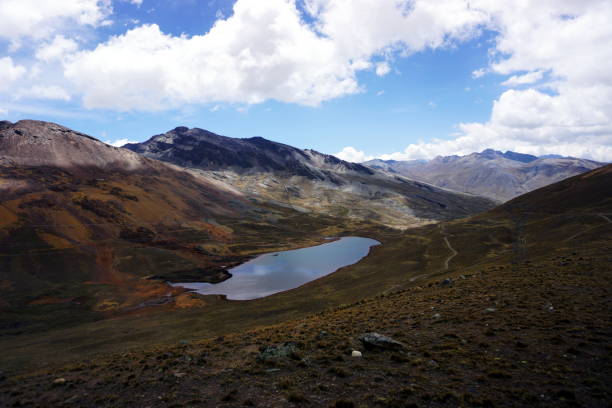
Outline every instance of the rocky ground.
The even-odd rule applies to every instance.
[[[611,340],[612,334],[611,257],[606,247],[599,242],[568,247],[533,257],[519,265],[496,264],[454,271],[448,278],[424,281],[420,285],[342,306],[298,320],[207,340],[126,353],[89,361],[81,361],[61,369],[4,379],[0,387],[0,405],[36,407],[62,406],[105,407],[218,407],[256,406],[377,407],[478,406],[609,407],[612,400],[609,380],[612,376]],[[380,333],[402,344],[379,348],[368,347],[359,338],[367,333]],[[362,357],[352,357],[353,351],[361,351]]]

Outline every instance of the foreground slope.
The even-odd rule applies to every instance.
[[[126,405],[137,407],[191,406],[200,407],[264,406],[278,407],[302,405],[346,407],[482,406],[607,407],[612,398],[608,385],[612,372],[609,345],[612,338],[612,270],[609,250],[612,236],[612,166],[607,166],[517,198],[503,206],[470,219],[425,226],[399,233],[372,230],[383,242],[364,261],[295,290],[250,302],[227,302],[221,326],[205,314],[174,315],[173,323],[156,321],[158,328],[171,328],[186,337],[187,333],[205,334],[208,339],[156,347],[87,360],[80,358],[71,365],[3,382],[0,403],[31,406],[68,405],[91,407]],[[365,332],[379,332],[404,343],[389,351],[368,349],[357,339]],[[344,304],[320,310],[320,300],[337,296]],[[4,350],[19,354],[19,347],[0,341]],[[31,353],[39,352],[40,342],[22,345]],[[65,347],[56,337],[55,350],[79,350]],[[350,357],[351,350],[362,350],[363,358]],[[378,296],[362,297],[377,290]]]
[[[503,202],[525,193],[587,171],[600,167],[603,163],[577,158],[549,157],[539,158],[535,156],[508,151],[504,153],[490,149],[464,156],[455,156],[438,157],[430,161],[387,161],[378,159],[363,163],[372,168],[385,170],[411,178],[456,191],[467,192]]]
[[[323,240],[317,230],[329,224],[329,220],[305,215],[287,208],[255,202],[240,192],[172,165],[149,159],[128,150],[109,146],[91,137],[52,123],[33,121],[21,121],[17,123],[2,122],[0,126],[0,305],[0,335],[20,335],[52,328],[71,326],[161,305],[177,308],[200,304],[188,294],[168,286],[163,280],[220,281],[230,276],[225,269],[258,251],[302,245]]]
[[[125,145],[124,147],[148,157],[199,170],[202,174],[233,186],[246,194],[281,203],[303,211],[310,211],[335,216],[374,221],[397,227],[413,226],[433,220],[446,220],[471,215],[492,207],[493,203],[486,199],[467,194],[454,193],[423,183],[412,181],[398,175],[388,175],[361,165],[340,160],[335,157],[307,149],[303,150],[257,137],[241,139],[222,136],[197,128],[178,127],[167,133],[155,136],[143,143]]]

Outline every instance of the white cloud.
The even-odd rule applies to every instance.
[[[390,71],[391,69],[388,63],[386,62],[381,62],[376,65],[376,75],[380,76],[381,77],[387,75]]]
[[[371,1],[337,0],[305,0],[305,7],[315,21],[314,25],[307,24],[293,0],[238,0],[234,5],[233,15],[225,20],[218,20],[207,34],[192,37],[167,35],[156,25],[142,25],[99,45],[93,50],[80,52],[66,65],[65,74],[82,92],[85,106],[89,108],[107,108],[121,111],[134,110],[160,110],[183,104],[221,102],[254,104],[270,99],[286,102],[314,106],[324,101],[363,91],[356,78],[356,71],[371,68],[373,58],[387,55],[392,52],[407,54],[428,48],[442,47],[474,35],[477,27],[486,17],[482,12],[466,7],[464,0],[439,0],[436,4],[426,1],[415,2],[392,0]],[[376,73],[382,76],[391,70],[387,62],[376,64]]]
[[[130,141],[130,140],[126,138],[121,138],[123,139],[118,139],[114,141],[104,141],[104,143],[117,147],[121,147],[129,143],[138,143],[135,141]]]
[[[419,158],[432,158],[438,155],[465,154],[490,148],[537,154],[555,153],[604,161],[612,161],[612,47],[607,46],[612,43],[612,3],[604,0],[567,1],[547,0],[517,2],[491,2],[487,0],[471,0],[470,5],[488,15],[487,27],[499,33],[492,50],[490,66],[476,70],[472,74],[475,79],[487,73],[511,76],[503,84],[511,87],[521,85],[532,86],[521,90],[507,90],[494,102],[489,120],[483,123],[462,123],[458,125],[459,131],[452,140],[435,140],[408,145],[403,151],[381,156],[386,159],[405,160]]]
[[[381,90],[376,93],[377,96],[381,96],[385,94],[385,91],[383,90]]]
[[[365,91],[356,74],[369,69],[382,76],[393,70],[392,61],[426,49],[450,47],[478,35],[483,30],[497,33],[489,53],[490,65],[472,71],[475,79],[487,74],[503,76],[502,84],[511,88],[501,93],[492,107],[489,120],[481,123],[461,123],[453,140],[437,140],[415,144],[393,155],[407,158],[426,157],[457,152],[467,153],[489,147],[534,152],[585,155],[602,160],[611,160],[612,127],[612,3],[608,0],[527,0],[520,2],[495,2],[488,0],[299,0],[308,15],[296,8],[296,0],[236,0],[230,18],[219,18],[209,32],[194,36],[175,36],[161,32],[157,25],[141,25],[87,50],[79,50],[71,29],[86,26],[95,27],[110,23],[111,0],[0,0],[0,38],[12,42],[13,51],[21,42],[35,49],[39,64],[26,69],[23,62],[0,56],[0,86],[5,90],[20,86],[31,91],[33,84],[22,85],[28,71],[27,81],[54,83],[66,89],[78,89],[86,108],[152,111],[197,104],[231,103],[246,107],[269,99],[312,106],[332,99]],[[366,153],[355,150],[350,154],[368,157]],[[62,66],[60,76],[53,71]],[[71,84],[59,81],[65,76]]]
[[[535,71],[531,72],[521,75],[516,75],[512,76],[508,79],[502,83],[503,86],[512,87],[529,84],[539,81],[543,78],[543,71]]]
[[[374,157],[366,154],[362,151],[359,151],[353,147],[348,146],[343,148],[340,152],[334,154],[334,156],[346,161],[359,163],[373,159]]]
[[[0,109],[0,117],[7,117],[9,112],[8,111],[7,109],[1,108]]]
[[[481,69],[474,70],[472,73],[472,77],[475,79],[477,79],[483,76],[487,73],[487,70],[483,68],[479,68]]]
[[[68,92],[64,89],[58,86],[36,85],[29,88],[16,91],[15,99],[29,98],[40,99],[56,100],[69,101],[71,97]]]
[[[142,5],[143,1],[144,0],[129,0],[131,3],[139,6]]]
[[[19,65],[15,65],[11,57],[4,57],[0,59],[0,79],[0,90],[8,89],[11,85],[22,77],[23,77],[26,72],[26,68]]]
[[[55,0],[51,1],[29,0],[0,0],[0,37],[15,41],[17,45],[22,37],[27,37],[37,39],[48,38],[55,32],[65,30],[67,25],[71,24],[97,26],[103,24],[108,15],[112,12],[110,0]]]
[[[34,53],[37,59],[47,62],[54,60],[61,59],[67,55],[67,54],[75,52],[78,48],[77,42],[72,39],[64,37],[63,35],[56,35],[52,42],[44,44]]]

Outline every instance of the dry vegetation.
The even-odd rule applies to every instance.
[[[402,232],[361,224],[330,225],[322,217],[317,230],[320,236],[343,233],[374,237],[383,243],[361,262],[296,289],[254,301],[230,302],[212,296],[200,297],[197,307],[176,311],[169,305],[145,308],[123,316],[56,330],[0,339],[6,376],[0,386],[0,405],[13,406],[153,407],[320,406],[340,407],[503,406],[561,406],[608,407],[612,399],[608,379],[612,377],[612,294],[611,217],[612,165],[522,197],[495,210],[470,219],[420,227]],[[366,351],[357,339],[360,334],[374,331],[390,336],[407,346],[399,351]],[[262,359],[262,351],[271,346],[289,347],[284,357]],[[243,226],[246,237],[270,237],[252,223]],[[310,218],[293,218],[293,229],[303,229]],[[363,358],[351,358],[351,350],[362,350]],[[451,258],[447,240],[458,254]],[[245,240],[240,251],[250,251]],[[276,248],[280,239],[266,244]]]

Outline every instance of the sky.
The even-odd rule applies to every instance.
[[[490,148],[536,154],[559,154],[612,162],[612,1],[604,0],[49,0],[0,0],[0,120],[38,119],[59,123],[114,145],[141,141],[179,126],[197,127],[232,137],[258,136],[302,148],[310,148],[356,162],[377,158],[401,160],[430,159],[440,155],[465,154]]]

